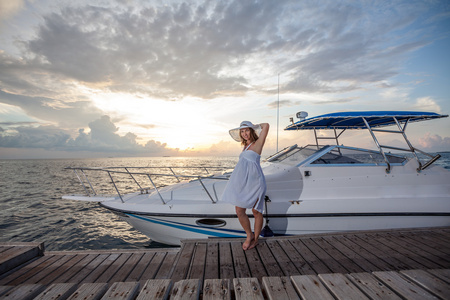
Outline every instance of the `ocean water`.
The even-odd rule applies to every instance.
[[[73,171],[63,169],[67,167],[106,167],[131,166],[136,167],[159,166],[223,166],[227,168],[233,168],[237,161],[236,157],[226,158],[205,157],[199,158],[179,158],[166,157],[162,158],[116,158],[94,159],[50,159],[28,160],[0,160],[0,242],[44,242],[48,251],[66,250],[143,248],[165,247],[169,246],[152,241],[111,212],[101,207],[95,202],[68,201],[60,198],[64,195],[77,193],[82,194],[84,190]],[[108,178],[101,178],[96,182],[95,178],[91,176],[90,181],[98,183],[96,191],[99,194],[115,194],[115,189]],[[119,178],[114,178],[120,185],[130,181]],[[169,183],[163,181],[158,184]]]
[[[237,157],[230,157],[220,158],[216,157],[186,158],[165,157],[163,158],[125,158],[79,159],[0,160],[0,242],[44,242],[47,250],[121,249],[168,247],[151,240],[134,229],[127,223],[119,219],[116,215],[93,202],[68,201],[60,198],[63,194],[83,193],[83,188],[72,171],[63,169],[69,167],[80,167],[131,166],[137,167],[158,166],[220,166],[226,168],[233,168],[237,161]],[[99,178],[97,193],[114,193],[114,189],[108,178]],[[441,153],[442,157],[436,163],[450,170],[450,153]],[[119,185],[126,189],[125,180],[115,178]],[[170,184],[170,179],[161,179],[160,184]]]

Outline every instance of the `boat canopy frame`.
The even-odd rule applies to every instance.
[[[228,180],[227,176],[201,175],[194,175],[176,174],[174,169],[200,169],[205,170],[207,174],[210,174],[210,170],[215,169],[229,169],[229,167],[216,167],[212,166],[190,167],[179,167],[155,166],[153,167],[100,167],[96,168],[88,167],[66,167],[67,170],[73,170],[84,189],[85,193],[87,197],[97,196],[98,195],[93,185],[89,179],[85,171],[95,171],[107,173],[122,203],[125,203],[121,193],[112,175],[113,174],[128,174],[136,185],[137,185],[141,194],[148,194],[150,190],[155,190],[163,204],[167,203],[158,189],[162,188],[156,185],[152,177],[175,177],[179,183],[181,178],[186,178],[199,181],[208,197],[213,203],[217,202],[208,190],[203,182],[203,179],[211,179]],[[149,180],[154,189],[144,188],[136,179],[134,175],[145,175]],[[130,169],[166,169],[170,170],[171,174],[140,172],[130,171]],[[82,175],[80,177],[79,171]]]
[[[319,146],[319,139],[334,139],[339,146],[339,137],[348,129],[367,129],[371,135],[377,147],[379,152],[384,158],[386,165],[386,172],[390,173],[391,169],[391,165],[386,156],[384,149],[389,149],[408,152],[412,153],[418,164],[417,172],[424,170],[441,157],[440,154],[434,156],[413,146],[405,133],[408,123],[447,117],[449,115],[442,115],[434,113],[426,112],[392,111],[366,111],[364,112],[344,112],[327,114],[307,119],[301,120],[286,127],[285,130],[314,130],[316,145]],[[404,148],[380,144],[374,132],[393,133],[402,135],[408,147]],[[334,137],[322,137],[317,135],[317,130],[325,130],[323,129],[334,130]],[[418,152],[430,158],[423,165],[418,156]],[[395,124],[399,130],[378,129],[381,127],[391,126]],[[338,134],[337,130],[341,130]]]

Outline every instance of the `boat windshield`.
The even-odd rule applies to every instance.
[[[386,165],[383,155],[378,151],[342,146],[333,146],[309,145],[305,147],[299,147],[296,145],[285,148],[265,161],[285,164],[293,166],[298,166],[306,164],[317,165]],[[385,153],[386,156],[390,164],[402,164],[408,159],[404,156],[390,153]]]
[[[268,162],[273,162],[278,163],[283,162],[283,164],[293,165],[297,165],[305,160],[311,156],[315,153],[324,148],[324,146],[310,145],[303,147],[299,147],[295,144],[294,146],[288,147],[284,149],[272,156],[267,159]]]
[[[319,157],[315,158],[310,164],[314,165],[329,164],[335,164],[341,165],[345,164],[358,165],[387,165],[382,154],[376,151],[342,146],[336,146],[329,151],[325,153]],[[386,157],[390,164],[403,164],[407,159],[405,156],[389,153],[385,153]]]

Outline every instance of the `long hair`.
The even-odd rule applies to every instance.
[[[253,128],[249,127],[250,131],[250,143],[256,141],[258,138],[258,136]],[[241,145],[244,146],[246,145],[246,141],[245,140],[241,135],[241,131],[239,131],[239,136],[241,141]]]

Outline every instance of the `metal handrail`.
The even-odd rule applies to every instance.
[[[149,190],[142,187],[133,175],[143,175],[147,176],[153,187],[158,194],[163,204],[167,204],[166,203],[158,188],[151,177],[153,176],[157,177],[162,176],[172,177],[176,178],[179,183],[181,178],[191,178],[199,181],[207,195],[213,203],[217,202],[211,195],[202,180],[206,178],[210,179],[229,180],[225,177],[214,177],[214,175],[203,176],[201,175],[192,175],[176,174],[173,169],[204,169],[209,175],[210,173],[207,169],[228,169],[228,167],[198,166],[200,167],[155,167],[105,167],[101,168],[83,167],[67,167],[64,169],[73,170],[84,189],[87,196],[91,196],[90,190],[92,191],[93,195],[97,195],[92,184],[88,178],[84,171],[101,171],[107,173],[120,199],[124,204],[124,200],[111,174],[111,173],[118,174],[129,174],[142,193]],[[145,172],[133,172],[129,169],[169,169],[172,174],[151,173]],[[80,177],[77,171],[78,170],[83,173],[85,181]],[[89,183],[90,191],[86,186],[85,182]],[[123,169],[126,171],[118,170],[115,169]]]

